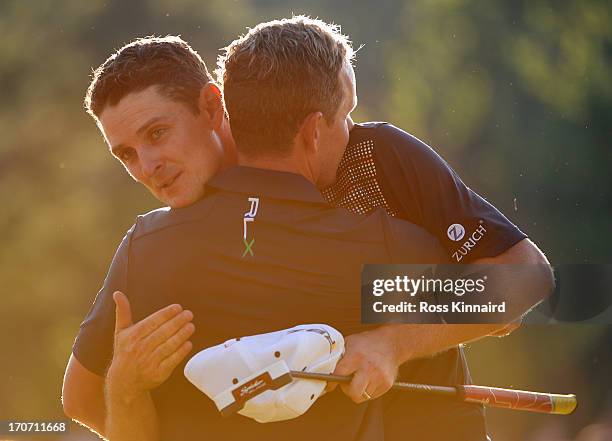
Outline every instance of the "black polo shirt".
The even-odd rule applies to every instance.
[[[160,209],[139,217],[120,245],[104,284],[81,328],[73,348],[76,358],[90,371],[102,376],[112,357],[114,318],[113,292],[120,289],[129,296],[135,322],[171,303],[179,303],[194,312],[195,333],[192,339],[195,352],[238,336],[268,332],[305,323],[326,323],[337,328],[345,335],[365,329],[360,323],[360,271],[363,263],[430,263],[447,261],[446,253],[435,238],[419,227],[390,217],[381,208],[366,216],[331,207],[311,183],[300,175],[236,166],[214,178],[208,185],[204,198],[192,206],[180,209]],[[339,389],[319,399],[304,416],[285,422],[260,424],[239,415],[223,419],[212,402],[183,377],[183,362],[167,381],[151,393],[160,419],[163,440],[242,440],[246,437],[257,440],[330,440],[383,439],[380,400],[359,405],[352,403]]]
[[[322,193],[332,205],[341,206],[358,213],[368,213],[382,206],[392,216],[407,220],[422,227],[438,238],[447,251],[452,263],[467,263],[483,257],[492,257],[500,254],[527,236],[490,203],[466,185],[448,163],[426,144],[414,136],[388,123],[383,122],[357,123],[351,132],[349,143],[338,170],[336,183]]]
[[[444,247],[451,262],[467,263],[482,257],[492,257],[500,254],[527,236],[491,204],[467,186],[447,162],[430,147],[414,136],[388,123],[382,122],[370,122],[356,125],[351,132],[348,146],[339,166],[336,183],[322,192],[324,196],[332,205],[344,207],[353,212],[366,214],[383,207],[391,216],[407,220],[422,227],[437,238]],[[423,395],[403,394],[390,391],[384,397],[384,428],[386,441],[404,440],[411,436],[421,441],[460,440],[470,441],[486,439],[483,409],[476,406]],[[470,384],[471,380],[463,350],[455,348],[433,357],[404,364],[399,371],[400,379],[408,382],[445,385]]]

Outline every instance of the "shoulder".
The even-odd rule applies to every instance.
[[[137,216],[135,224],[133,228],[133,238],[135,239],[141,237],[171,224],[173,216],[172,209],[169,207],[162,207]]]
[[[449,165],[437,152],[426,143],[414,135],[403,130],[387,122],[367,122],[369,123],[356,124],[350,135],[349,145],[368,143],[371,148],[378,165],[385,169],[389,167],[393,169],[393,165],[398,166],[402,162],[405,166],[409,164],[422,167],[431,166],[435,168],[445,168]]]
[[[349,143],[353,144],[370,140],[374,142],[378,145],[395,147],[399,148],[416,149],[431,149],[427,144],[412,134],[405,131],[387,122],[368,122],[355,124],[351,132]]]
[[[132,239],[136,240],[169,228],[173,228],[188,223],[196,222],[206,217],[210,211],[215,198],[212,196],[203,199],[187,207],[175,209],[168,207],[159,208],[138,216],[132,232]]]

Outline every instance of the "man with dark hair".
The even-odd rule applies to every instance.
[[[92,310],[83,324],[66,374],[64,405],[68,413],[99,422],[91,425],[103,431],[104,402],[92,400],[92,407],[83,411],[83,396],[70,399],[76,384],[90,384],[89,395],[99,397],[103,390],[105,367],[110,415],[119,418],[129,415],[150,423],[156,419],[149,391],[160,385],[154,392],[163,432],[170,426],[177,430],[176,421],[187,423],[195,414],[177,415],[181,393],[187,393],[173,370],[191,348],[187,340],[194,331],[190,322],[199,320],[196,347],[219,342],[219,338],[227,337],[227,310],[215,318],[217,341],[202,340],[202,333],[214,329],[205,321],[212,317],[182,312],[175,304],[160,310],[178,299],[187,306],[193,299],[170,291],[177,291],[167,280],[175,280],[186,292],[194,292],[180,280],[193,278],[194,269],[180,269],[154,250],[160,250],[185,264],[185,249],[170,251],[187,225],[234,219],[220,202],[204,216],[200,211],[213,202],[234,200],[227,193],[261,192],[261,200],[282,201],[282,206],[318,204],[310,189],[314,183],[329,199],[358,211],[367,211],[377,204],[393,213],[392,204],[402,216],[412,208],[401,205],[406,200],[397,190],[402,184],[393,181],[387,183],[397,201],[382,194],[380,172],[385,172],[386,162],[378,160],[368,166],[369,178],[359,188],[342,174],[334,184],[339,165],[353,124],[349,113],[356,106],[354,75],[349,60],[353,57],[348,41],[326,23],[299,17],[254,28],[243,38],[231,44],[221,64],[227,108],[240,155],[239,163],[266,170],[255,172],[249,168],[234,169],[213,180],[205,193],[202,185],[232,161],[233,146],[217,88],[213,83],[206,83],[198,94],[198,109],[188,108],[184,97],[165,89],[163,81],[150,83],[143,90],[137,83],[93,111],[112,151],[135,179],[146,185],[159,198],[175,208],[188,206],[204,195],[203,200],[188,209],[145,215],[127,235]],[[389,326],[347,338],[347,356],[340,362],[337,373],[356,373],[346,392],[356,402],[383,395],[403,362],[442,351],[500,329],[493,326],[431,328]],[[325,262],[325,280],[333,274],[348,274],[340,264],[347,249],[320,240],[320,224],[302,223],[281,210],[272,210],[277,217],[263,211],[255,231],[274,241],[271,226],[293,225],[295,237],[286,238],[285,246],[295,248],[298,238],[312,235],[310,247],[302,247],[299,256],[272,255],[285,264],[295,259],[298,269],[320,268],[319,264]],[[493,256],[503,252],[505,261],[536,260],[544,258],[536,252],[525,253],[533,245],[497,211],[470,191],[458,179],[451,181],[464,210],[457,217],[475,213],[492,229],[480,247]],[[186,253],[196,261],[208,252],[225,260],[226,265],[202,270],[198,276],[218,277],[235,263],[244,284],[229,283],[231,292],[245,291],[248,281],[269,283],[274,273],[258,277],[252,266],[262,257],[250,248],[240,250],[240,259],[253,257],[253,262],[223,258],[237,251],[230,246],[224,251],[216,239],[226,238],[224,229],[213,228],[211,244],[200,247],[195,255]],[[469,378],[460,352],[456,348],[420,365],[407,365],[406,372],[422,379],[433,372],[442,382],[467,381]],[[470,412],[468,429],[456,428],[453,439],[484,439],[484,428],[479,407],[456,407],[454,421]],[[377,144],[399,144],[392,147],[401,153],[406,142],[396,129],[360,133],[360,143],[373,144],[368,135],[379,137]],[[308,299],[317,290],[350,290],[348,285],[338,287],[329,281],[322,287],[307,277],[299,288],[282,286],[285,293],[298,293]],[[362,236],[358,241],[364,248],[352,257],[359,261],[414,261],[415,254],[405,254],[396,260],[387,255],[383,260]],[[380,232],[380,212],[364,221],[353,217],[353,231],[370,234],[375,239]],[[374,430],[365,413],[349,418],[348,431],[341,436],[356,435],[355,430]],[[98,70],[90,89],[93,104],[97,98],[95,83],[125,54],[121,51]],[[446,176],[450,168],[432,155],[415,155],[431,169],[442,165],[438,176]],[[338,213],[328,208],[322,222],[335,219],[333,229],[338,233],[346,226],[335,217]],[[133,316],[144,319],[133,326],[126,297],[114,290],[125,290],[138,313]],[[435,241],[418,251],[440,261]],[[385,217],[393,229],[410,231],[415,237],[423,234]],[[194,238],[208,237],[211,229],[190,230]],[[116,401],[129,384],[129,404]],[[342,159],[341,171],[352,170],[350,165],[359,161]],[[385,433],[392,434],[399,429],[385,419]],[[243,333],[265,332],[250,322]],[[150,268],[150,280],[145,280],[139,268]],[[241,314],[257,311],[257,304],[245,307]],[[416,152],[427,151],[410,138]],[[427,404],[430,420],[435,414],[432,403]],[[114,72],[115,79],[123,85],[124,76]],[[131,57],[136,59],[144,53],[137,49]],[[355,241],[356,238],[345,233],[344,240]],[[107,434],[118,421],[112,421],[106,429]],[[295,174],[307,180],[298,185]],[[429,429],[430,439],[441,439]],[[415,244],[401,241],[406,249]],[[389,400],[392,411],[398,403]],[[376,412],[377,406],[370,406],[368,412]],[[378,342],[377,350],[372,350],[372,342]],[[89,417],[98,409],[97,419]],[[128,355],[128,347],[138,353]],[[352,166],[361,173],[362,166]]]
[[[209,117],[201,112],[210,112],[220,99],[220,92],[199,55],[185,42],[178,37],[169,36],[162,38],[146,38],[136,40],[109,57],[95,72],[85,98],[85,108],[97,123],[112,153],[123,165],[131,176],[150,190],[156,198],[174,208],[189,205],[202,197],[205,183],[222,168],[236,162],[231,133],[227,119],[220,114],[220,124],[212,131],[203,120]],[[129,107],[126,119],[122,113],[118,120],[113,119],[114,114],[104,111],[120,106]],[[130,123],[137,120],[140,124],[134,136],[123,136]],[[156,100],[166,100],[174,109],[159,107]],[[161,150],[159,146],[164,147],[162,155],[153,155],[151,150]],[[117,142],[113,137],[120,137],[122,142]],[[112,126],[112,130],[105,130],[106,126]]]
[[[94,73],[94,79],[88,88],[85,99],[86,110],[92,117],[97,118],[107,106],[115,106],[126,94],[144,90],[151,86],[157,86],[165,96],[184,103],[195,113],[199,113],[199,91],[213,79],[201,57],[181,37],[167,36],[162,38],[153,37],[137,39],[109,57]]]
[[[118,159],[132,177],[147,187],[156,198],[175,209],[191,205],[203,196],[206,182],[220,171],[236,161],[233,141],[221,100],[221,93],[198,54],[179,37],[137,39],[109,57],[95,72],[85,99],[86,109],[97,123],[113,156]],[[112,354],[114,325],[107,323],[108,329],[100,334],[105,340],[90,350],[71,354],[65,376],[62,399],[65,413],[101,434],[105,434],[105,383],[111,378],[107,372]],[[165,345],[164,359],[173,361],[162,365],[151,359],[143,366],[129,362],[124,364],[134,369],[125,381],[137,388],[143,385],[150,389],[164,381],[183,358],[187,339],[193,331],[190,314],[179,307],[170,305],[140,323],[143,334],[135,334],[149,343],[138,346],[151,358],[160,345]],[[96,367],[86,361],[100,355],[110,357],[104,365]],[[116,255],[110,271],[125,263]],[[93,326],[87,318],[81,328],[87,330]],[[171,339],[177,332],[184,337]]]

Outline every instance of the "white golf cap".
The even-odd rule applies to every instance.
[[[290,370],[331,374],[344,351],[344,339],[340,332],[330,326],[322,324],[308,324],[270,333],[232,339],[222,344],[203,350],[190,359],[183,370],[188,380],[215,402],[222,414],[228,416],[236,412],[262,423],[285,420],[297,417],[305,413],[322,393],[327,383],[317,380],[291,379]]]

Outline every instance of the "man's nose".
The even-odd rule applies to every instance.
[[[144,175],[150,178],[160,171],[163,167],[163,161],[160,155],[155,152],[150,148],[145,147],[141,155],[141,168]]]

